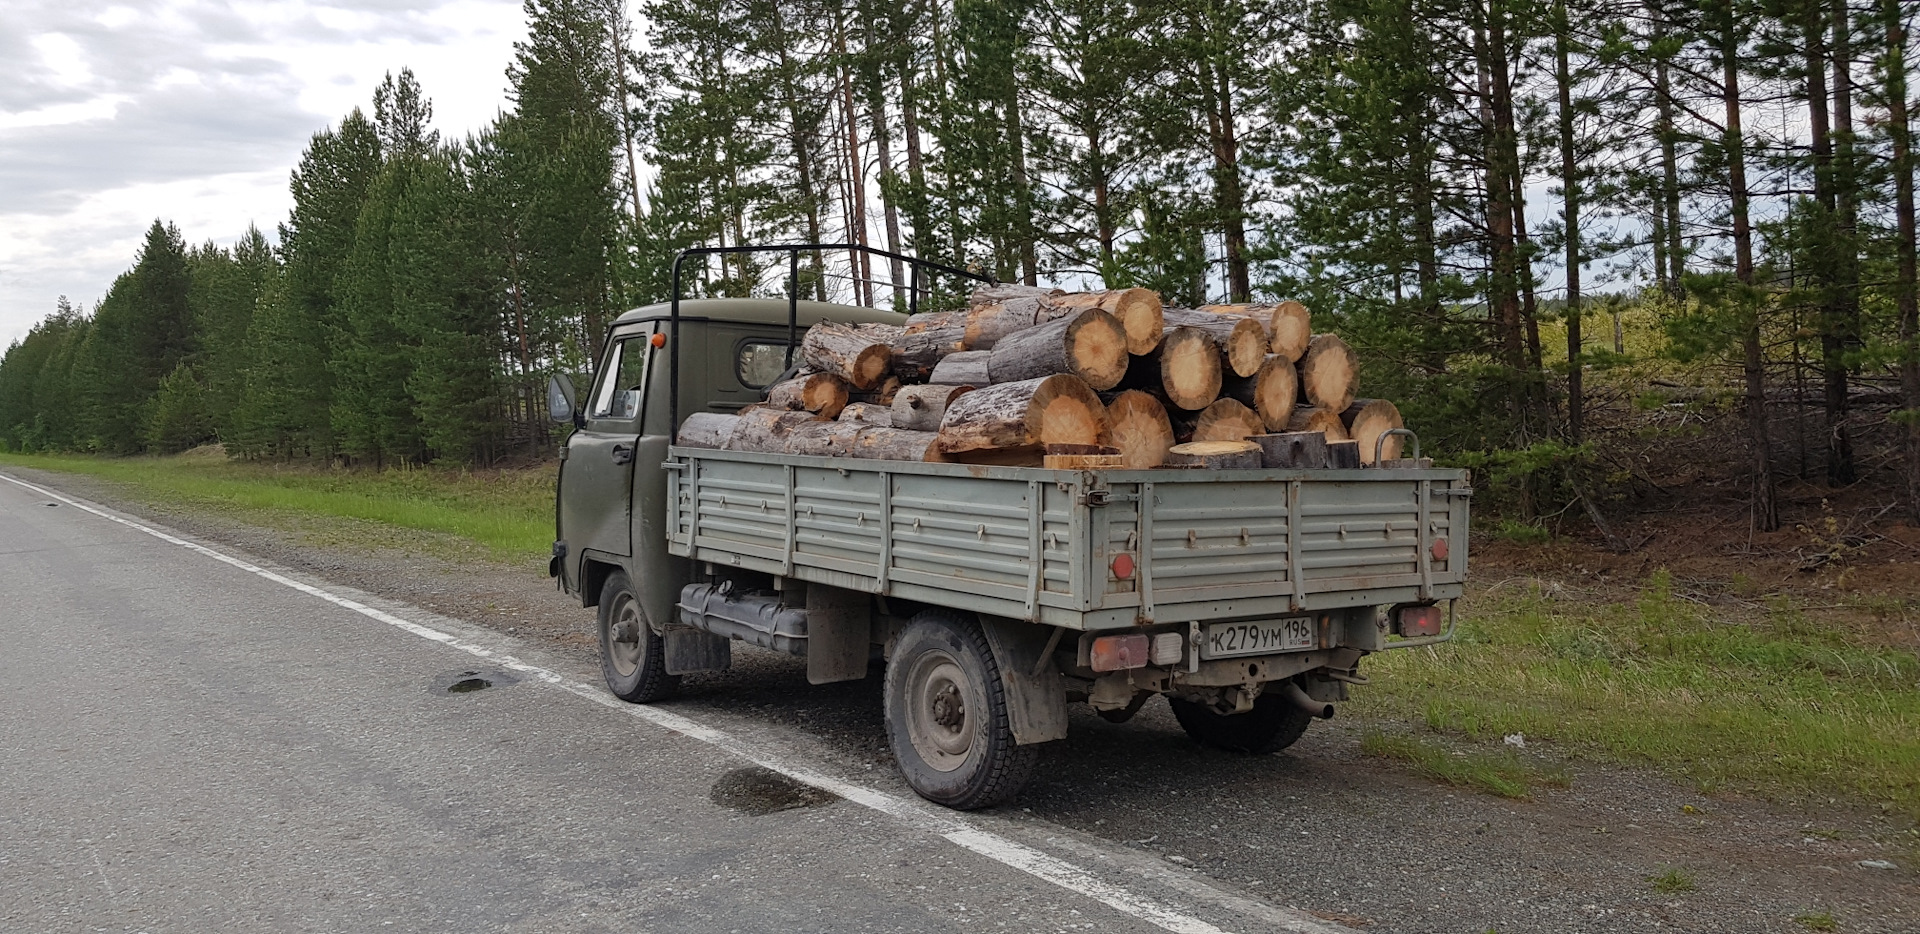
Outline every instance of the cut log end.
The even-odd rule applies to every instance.
[[[1261,447],[1257,444],[1245,441],[1201,441],[1173,446],[1168,453],[1167,466],[1206,469],[1238,469],[1257,468],[1263,466]]]
[[[948,453],[1025,447],[1047,444],[1104,444],[1109,429],[1105,408],[1083,380],[1071,375],[1058,374],[1016,382],[995,385],[964,394],[950,403],[940,429],[942,451]]]
[[[1375,399],[1358,399],[1342,413],[1341,419],[1353,440],[1358,441],[1360,461],[1371,466],[1378,460],[1398,460],[1403,449],[1404,436],[1394,435],[1381,440],[1389,430],[1404,428],[1404,423],[1396,406],[1391,401]]]
[[[1135,390],[1128,390],[1117,395],[1107,407],[1111,444],[1120,450],[1125,469],[1147,469],[1162,466],[1168,450],[1174,443],[1174,433],[1164,405],[1151,394]]]
[[[1333,334],[1314,335],[1298,366],[1303,396],[1313,405],[1337,413],[1345,410],[1354,400],[1357,371],[1357,357],[1347,343]]]
[[[1219,399],[1211,404],[1199,414],[1194,426],[1193,443],[1231,441],[1237,442],[1266,432],[1266,426],[1257,414],[1239,401],[1232,399]]]
[[[1220,351],[1213,337],[1207,331],[1194,327],[1176,327],[1168,331],[1158,351],[1161,385],[1171,403],[1177,407],[1190,410],[1203,409],[1218,397],[1222,383],[1222,364]]]
[[[1328,442],[1351,440],[1350,435],[1338,414],[1314,406],[1301,406],[1295,408],[1288,422],[1287,430],[1295,432],[1323,432]]]

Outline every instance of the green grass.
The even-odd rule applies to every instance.
[[[1829,932],[1837,930],[1837,923],[1830,910],[1821,910],[1804,912],[1796,915],[1793,920],[1802,926],[1813,931]]]
[[[1372,686],[1354,696],[1357,714],[1402,719],[1412,710],[1432,729],[1488,741],[1512,732],[1614,760],[1649,764],[1689,778],[1704,790],[1735,788],[1826,796],[1838,791],[1920,816],[1920,658],[1913,653],[1859,644],[1842,631],[1814,622],[1786,603],[1758,609],[1707,608],[1674,597],[1664,573],[1657,573],[1635,602],[1511,593],[1474,598],[1463,605],[1462,630],[1453,645],[1385,653],[1370,659]]]
[[[1697,887],[1694,879],[1694,875],[1690,870],[1680,867],[1671,867],[1657,874],[1646,877],[1656,892],[1662,894],[1677,894],[1695,891]]]
[[[113,483],[135,496],[161,503],[229,511],[274,525],[288,519],[341,519],[450,536],[479,545],[499,559],[523,559],[548,553],[553,535],[553,466],[506,471],[463,471],[434,468],[393,469],[380,472],[227,460],[221,455],[191,454],[169,457],[108,458],[83,456],[0,454],[0,467],[14,466],[85,475]]]
[[[1394,759],[1409,763],[1415,771],[1447,784],[1474,789],[1511,799],[1529,799],[1534,783],[1563,787],[1568,780],[1564,773],[1544,771],[1522,760],[1510,751],[1491,753],[1474,750],[1454,750],[1412,737],[1370,730],[1362,735],[1362,752],[1367,755]]]

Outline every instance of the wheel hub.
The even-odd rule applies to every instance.
[[[965,714],[964,702],[957,687],[949,682],[942,686],[936,693],[933,699],[932,706],[934,721],[941,726],[951,729],[964,722]]]

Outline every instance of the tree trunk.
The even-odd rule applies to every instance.
[[[1268,430],[1277,431],[1284,429],[1298,400],[1299,380],[1295,366],[1282,355],[1270,353],[1253,377],[1223,377],[1222,395],[1236,400],[1252,408],[1260,415]]]
[[[1920,290],[1916,266],[1915,165],[1912,130],[1908,111],[1905,51],[1907,47],[1901,0],[1882,0],[1887,47],[1883,60],[1885,71],[1885,95],[1889,103],[1888,131],[1891,144],[1891,173],[1894,181],[1897,272],[1895,289],[1900,345],[1900,371],[1904,398],[1906,473],[1909,521],[1920,526]]]
[[[1141,288],[1128,288],[1108,291],[1056,294],[1042,300],[1044,318],[1083,308],[1099,308],[1117,318],[1127,334],[1127,352],[1137,355],[1148,353],[1159,344],[1165,326],[1161,296],[1152,290]]]
[[[847,405],[838,415],[838,419],[843,422],[858,423],[874,427],[892,427],[891,406],[882,406],[876,403],[856,402]]]
[[[1174,327],[1166,329],[1161,345],[1151,353],[1132,359],[1126,380],[1128,387],[1159,392],[1176,408],[1198,410],[1211,404],[1219,395],[1223,374],[1222,351],[1213,336],[1204,329],[1191,327]]]
[[[831,423],[815,414],[803,411],[790,411],[769,407],[750,407],[741,412],[732,432],[721,447],[725,450],[776,453],[785,452],[791,435],[809,425]]]
[[[729,439],[741,420],[740,416],[701,412],[690,414],[683,422],[674,442],[678,446],[713,449],[725,448]]]
[[[942,462],[946,460],[939,448],[939,434],[931,431],[905,430],[898,428],[870,426],[864,428],[855,436],[850,452],[851,456],[872,459],[929,462]]]
[[[834,322],[822,322],[809,328],[802,342],[802,358],[815,370],[840,376],[856,389],[867,390],[877,387],[892,370],[892,344],[903,335],[904,329],[898,326],[880,325],[851,326]]]
[[[1309,311],[1301,302],[1289,300],[1272,305],[1240,304],[1225,304],[1203,305],[1200,310],[1206,312],[1247,316],[1261,324],[1269,337],[1268,353],[1284,355],[1289,362],[1295,362],[1304,354],[1311,336]]]
[[[1128,369],[1127,336],[1119,322],[1111,315],[1096,308],[1086,309],[1010,335],[996,342],[989,359],[988,374],[993,383],[1019,382],[1053,374],[1066,373],[1079,377],[1095,390],[1109,389],[1119,384]]]
[[[1827,372],[1829,393],[1837,386],[1841,406],[1831,437],[1840,469],[1830,472],[1837,483],[1852,483],[1858,476],[1851,440],[1850,412],[1846,403],[1849,376],[1845,356],[1860,344],[1859,269],[1856,229],[1859,178],[1857,170],[1852,109],[1851,47],[1849,10],[1846,0],[1831,0],[1832,46],[1832,145],[1833,151],[1834,243],[1829,246],[1833,279],[1830,297],[1833,330],[1839,351],[1837,365]]]
[[[1035,449],[1044,444],[1104,444],[1109,428],[1104,406],[1085,382],[1075,376],[1058,374],[1016,382],[989,386],[962,395],[949,404],[940,429],[940,450],[949,454],[986,450]]]
[[[1164,319],[1168,325],[1200,328],[1210,333],[1221,348],[1226,373],[1241,377],[1248,377],[1257,373],[1267,357],[1269,342],[1266,329],[1251,317],[1180,310],[1165,312]]]
[[[904,385],[895,396],[892,406],[891,425],[896,428],[924,431],[937,431],[946,410],[956,398],[972,389],[967,386],[939,385]]]
[[[978,387],[990,385],[988,364],[991,356],[991,351],[963,351],[948,355],[934,368],[928,380],[933,384]]]
[[[915,331],[910,328],[893,346],[893,373],[906,382],[925,382],[942,359],[964,349],[966,332],[964,326],[946,326]]]
[[[1751,293],[1755,276],[1746,169],[1740,81],[1740,39],[1732,0],[1722,0],[1720,27],[1723,111],[1725,115],[1725,143],[1735,260],[1735,276],[1742,288],[1740,299],[1746,312],[1742,337],[1744,385],[1752,491],[1751,509],[1755,530],[1769,532],[1779,529],[1779,518],[1772,473],[1765,363],[1760,316],[1764,303]]]
[[[1344,411],[1353,401],[1357,379],[1357,357],[1348,345],[1334,334],[1314,335],[1298,367],[1303,397],[1313,405],[1336,412]]]
[[[1583,410],[1581,316],[1581,269],[1582,265],[1580,219],[1581,177],[1577,162],[1569,48],[1572,29],[1565,0],[1556,0],[1554,7],[1555,51],[1555,75],[1558,104],[1559,141],[1563,195],[1563,223],[1566,241],[1565,273],[1566,277],[1565,310],[1568,369],[1567,432],[1569,440],[1578,445],[1583,435]],[[1363,458],[1367,455],[1363,439]]]
[[[1168,449],[1174,444],[1174,433],[1164,405],[1153,395],[1137,390],[1129,390],[1118,393],[1106,407],[1110,426],[1110,444],[1120,450],[1124,469],[1147,469],[1161,466],[1165,461]]]

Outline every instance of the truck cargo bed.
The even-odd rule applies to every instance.
[[[1467,571],[1468,474],[1458,469],[1052,470],[765,454],[673,447],[668,460],[668,551],[725,568],[741,568],[903,599],[1076,629],[1108,629],[1144,624],[1263,617],[1293,612],[1458,597]],[[1114,562],[1123,555],[1134,564],[1130,574],[1118,574]]]

